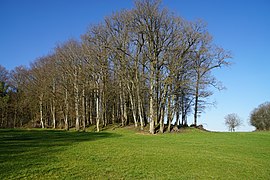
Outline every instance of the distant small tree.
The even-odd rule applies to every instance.
[[[234,132],[236,127],[242,126],[240,125],[242,124],[241,120],[237,114],[233,113],[231,114],[229,114],[225,116],[225,124],[229,129],[229,131]]]
[[[270,102],[266,102],[262,104],[257,108],[256,108],[251,112],[250,117],[250,124],[255,127],[256,127],[257,130],[270,130]]]

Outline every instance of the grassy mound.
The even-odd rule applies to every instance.
[[[169,133],[154,135],[147,135],[147,133],[139,133],[129,128],[112,128],[100,133],[88,132],[69,132],[53,130],[0,130],[0,179],[73,179],[77,178],[82,179],[270,179],[269,169],[270,165],[270,132],[237,133],[218,133],[201,131],[193,128],[186,129],[184,133]]]

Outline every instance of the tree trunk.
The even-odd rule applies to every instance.
[[[51,107],[52,105],[51,110],[53,122],[53,129],[57,128],[56,127],[56,114],[55,99],[55,81],[53,78],[52,96],[53,96],[52,99],[52,103]]]
[[[187,113],[188,107],[186,107],[187,102],[186,102],[185,98],[185,94],[186,93],[182,92],[181,97],[181,124],[184,126],[188,125],[187,124]]]
[[[169,96],[168,101],[168,131],[170,132],[172,121],[174,116],[174,112],[175,112],[173,107],[173,103],[175,100],[175,96],[173,93],[172,96]],[[172,90],[172,84],[170,87],[170,90]]]
[[[143,115],[142,114],[142,110],[141,105],[142,107],[140,92],[139,86],[138,84],[136,89],[138,90],[136,90],[137,96],[138,106],[137,104],[139,118],[140,120],[140,125],[142,131],[144,127]]]
[[[92,103],[93,103],[91,99],[89,102],[89,112],[88,110],[89,116],[89,124],[92,125],[93,124],[93,120],[92,111],[93,113],[92,107]],[[94,108],[94,107],[93,106],[93,108]]]
[[[171,99],[169,96],[168,101],[168,109],[167,116],[168,122],[167,120],[168,124],[168,128],[167,131],[170,132],[171,130],[171,121],[172,123],[171,114],[171,110],[172,112],[171,105]]]
[[[89,102],[87,94],[85,97],[85,120],[86,126],[89,126],[90,125],[89,120]]]
[[[112,109],[112,124],[115,124],[115,104],[113,104]]]
[[[125,126],[125,114],[124,116],[125,112],[125,106],[124,103],[125,105],[124,98],[124,93],[121,91],[123,91],[122,88],[121,84],[122,84],[120,81],[120,108],[121,120],[122,126]]]
[[[154,134],[155,132],[154,125],[155,127],[154,114],[154,96],[153,98],[154,94],[154,66],[151,62],[150,75],[150,82],[149,99],[149,116],[150,128],[149,130],[151,134]]]
[[[174,126],[178,126],[179,124],[179,118],[180,114],[179,113],[180,109],[179,102],[179,95],[177,95],[176,98],[175,103],[175,107],[176,117]]]
[[[65,103],[65,115],[64,119],[65,125],[65,130],[69,130],[68,117],[69,110],[68,95],[68,91],[69,90],[65,89],[65,101],[64,99]]]
[[[105,97],[106,99],[105,94],[105,86],[104,84],[104,88],[102,92],[102,113],[103,127],[107,126],[107,118],[106,105],[106,101]]]
[[[41,94],[39,98],[39,105],[40,115],[40,119],[41,127],[44,128],[43,115],[43,94]]]
[[[74,87],[74,94],[75,92],[74,96],[75,110],[76,125],[75,126],[76,131],[79,131],[80,127],[79,114],[79,92],[78,83],[78,79],[77,72],[75,72]]]
[[[53,98],[51,101],[50,107],[51,105],[51,111],[52,117],[53,123],[52,121],[53,124],[52,125],[54,130],[56,128],[56,124],[55,113],[55,102]]]
[[[164,131],[164,122],[165,110],[165,106],[168,92],[167,91],[167,84],[164,88],[163,95],[164,93],[162,100],[161,99],[161,104],[160,109],[161,107],[160,112],[160,118],[159,116],[160,120],[159,122],[160,126],[160,132],[163,133]]]
[[[124,114],[124,125],[127,125],[127,103],[125,99],[124,101],[124,110],[123,108]]]
[[[159,124],[160,122],[160,133],[163,133],[164,131],[164,118],[165,112],[164,114],[165,110],[165,106],[163,106],[162,108],[161,106],[160,120]]]
[[[85,122],[86,124],[86,120],[85,116],[86,118],[85,113],[85,90],[83,86],[82,93],[82,119],[83,131],[85,131],[86,126]]]
[[[176,117],[175,126],[179,126],[180,124],[180,115],[179,108],[176,112]]]
[[[96,96],[96,124],[97,132],[101,131],[99,129],[100,114],[99,107],[99,98],[98,91],[97,89]]]
[[[136,114],[136,108],[134,103],[134,99],[132,93],[133,91],[131,90],[135,88],[133,88],[131,89],[129,84],[127,85],[128,87],[130,100],[132,113],[135,126],[136,128],[138,126]]]
[[[194,112],[194,125],[197,126],[197,120],[198,106],[199,92],[199,77],[196,84],[195,97]]]

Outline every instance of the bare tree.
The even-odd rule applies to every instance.
[[[67,73],[67,75],[69,78],[73,87],[73,93],[72,91],[74,101],[75,119],[76,119],[75,123],[75,127],[77,131],[80,129],[80,111],[79,106],[80,106],[79,102],[80,98],[81,88],[80,84],[82,72],[82,64],[83,58],[81,44],[74,40],[69,40],[57,49],[59,59],[60,57],[64,63],[64,69]],[[66,103],[66,108],[68,108],[68,106]]]
[[[219,82],[211,75],[211,71],[214,69],[229,65],[230,64],[227,59],[231,58],[230,53],[219,47],[215,46],[212,42],[212,37],[207,33],[205,29],[205,25],[199,22],[197,23],[191,24],[192,29],[193,33],[192,37],[194,40],[194,44],[195,44],[190,53],[194,75],[194,100],[195,98],[194,107],[194,125],[197,126],[197,118],[199,110],[204,108],[203,104],[204,102],[202,99],[206,98],[212,95],[212,92],[207,90],[208,86],[212,86],[220,90],[223,88]]]
[[[234,132],[237,127],[241,126],[242,123],[241,120],[237,114],[233,113],[231,114],[229,114],[225,116],[225,125],[228,127],[229,131]]]
[[[266,102],[260,105],[251,112],[250,117],[250,124],[255,127],[256,127],[257,130],[270,130],[270,103],[268,102]]]

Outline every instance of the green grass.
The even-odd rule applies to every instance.
[[[171,134],[153,135],[141,134],[126,128],[121,129],[109,130],[100,133],[88,132],[70,132],[51,130],[0,130],[0,179],[270,179],[270,132],[237,133],[224,133],[204,132],[192,129],[179,134]]]

